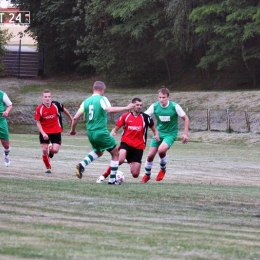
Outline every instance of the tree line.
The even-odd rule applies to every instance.
[[[260,18],[260,2],[255,0],[123,0],[16,0],[17,6],[22,10],[31,11],[31,21],[28,31],[34,39],[38,40],[39,48],[44,50],[47,71],[65,72],[72,71],[84,74],[96,72],[103,75],[112,80],[144,84],[154,83],[166,78],[173,83],[183,73],[188,73],[191,68],[196,69],[198,73],[206,79],[210,79],[211,75],[216,71],[235,72],[256,87],[258,83],[260,56]]]

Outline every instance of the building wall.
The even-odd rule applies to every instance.
[[[23,38],[22,36],[21,41],[22,45],[35,45],[38,43],[28,35],[23,32],[27,29],[27,26],[21,25],[3,25],[3,23],[0,27],[1,30],[8,29],[8,32],[13,34],[14,37],[10,39],[10,41],[6,44],[11,45],[18,45],[20,40],[20,35],[17,33],[23,33]]]

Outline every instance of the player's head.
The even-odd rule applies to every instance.
[[[105,83],[100,81],[96,81],[95,83],[94,81],[93,88],[93,92],[100,93],[100,94],[104,94],[106,87]]]
[[[160,103],[163,107],[167,105],[169,100],[169,93],[170,95],[169,89],[168,89],[164,87],[158,90],[158,98]]]
[[[142,106],[142,100],[139,98],[134,98],[132,101],[133,104],[134,102],[135,106],[134,105],[133,110],[134,114],[139,114],[141,112]]]
[[[49,107],[51,103],[52,99],[51,92],[49,89],[44,89],[42,95],[42,100],[44,105]]]
[[[170,93],[169,89],[164,87],[158,90],[158,94],[161,93],[168,96],[169,98]]]

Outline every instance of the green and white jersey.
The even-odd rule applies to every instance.
[[[151,116],[153,113],[157,121],[157,125],[156,127],[159,132],[160,135],[173,135],[177,136],[178,132],[178,117],[182,117],[186,114],[185,113],[181,107],[176,103],[172,101],[169,101],[167,105],[168,106],[162,107],[159,101],[151,105],[145,112],[147,114]]]
[[[6,93],[0,90],[0,116],[2,116],[2,113],[6,110],[6,106],[8,106],[12,105],[12,103]]]
[[[85,113],[86,125],[86,129],[87,131],[91,131],[107,129],[107,120],[108,122],[106,108],[111,106],[111,105],[107,98],[98,94],[93,94],[92,96],[88,98],[84,101],[82,103],[79,110],[84,113]]]

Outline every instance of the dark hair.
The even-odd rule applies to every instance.
[[[132,101],[132,103],[134,103],[138,101],[138,102],[142,102],[143,101],[139,98],[134,98]]]
[[[93,85],[93,90],[95,90],[100,91],[106,89],[106,87],[105,83],[100,81],[96,81]]]
[[[168,88],[162,87],[164,88],[162,88],[158,90],[158,95],[160,93],[165,94],[169,97],[170,92]]]

